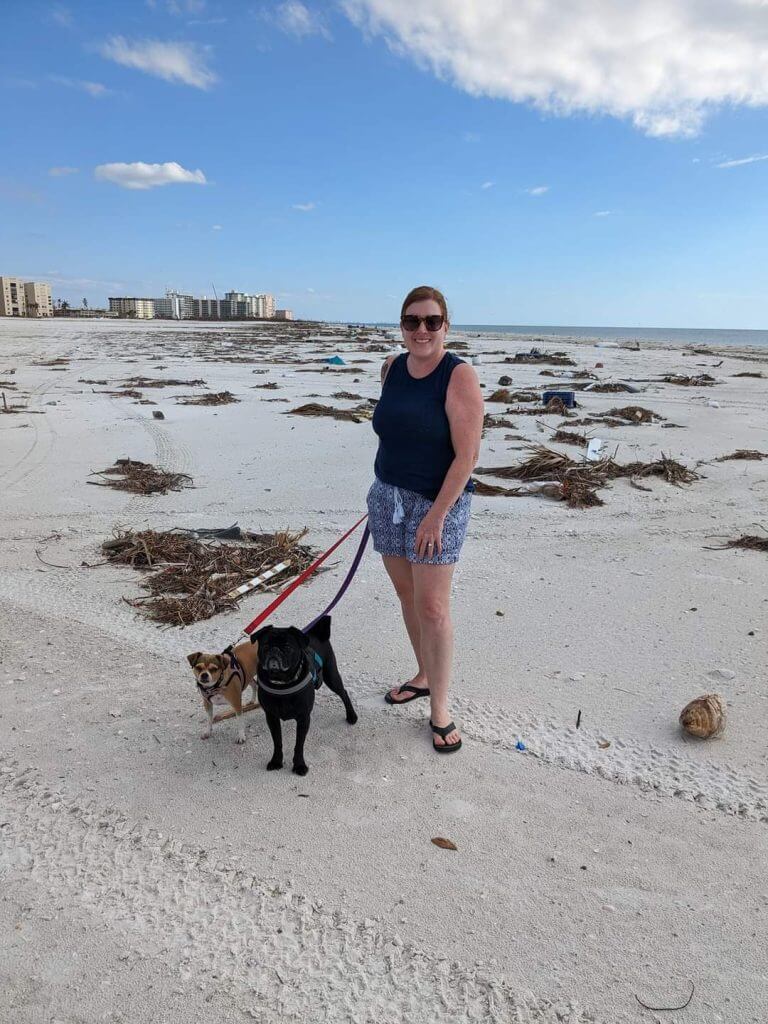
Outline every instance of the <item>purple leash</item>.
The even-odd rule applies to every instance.
[[[303,628],[302,632],[308,633],[317,622],[325,616],[330,613],[345,593],[355,574],[359,566],[370,535],[369,527],[366,523],[358,549],[346,577],[337,593],[326,609],[313,619],[308,625]]]

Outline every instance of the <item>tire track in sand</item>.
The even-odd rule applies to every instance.
[[[121,813],[75,799],[71,801],[37,781],[34,770],[2,758],[0,765],[4,844],[0,848],[0,865],[6,886],[16,878],[32,881],[45,900],[76,904],[105,919],[123,935],[129,959],[157,957],[188,982],[226,992],[240,1012],[259,1022],[323,1020],[353,1024],[410,1024],[485,1021],[495,1024],[602,1024],[575,1004],[515,992],[491,963],[474,967],[434,956],[408,943],[378,919],[357,920],[295,892],[289,884],[269,882],[238,866],[215,860],[206,850],[179,843],[147,829]]]

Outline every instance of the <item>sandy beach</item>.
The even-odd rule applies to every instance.
[[[28,411],[0,416],[0,929],[0,1021],[16,1024],[179,1024],[196,1021],[557,1024],[642,1022],[763,1024],[768,1014],[768,690],[766,684],[767,553],[723,547],[728,540],[767,530],[768,460],[714,461],[741,448],[768,453],[768,350],[727,348],[697,354],[662,344],[600,348],[585,340],[536,341],[604,380],[634,380],[637,393],[577,392],[579,419],[632,403],[665,417],[655,423],[586,427],[621,464],[670,456],[700,476],[677,487],[658,477],[615,480],[599,491],[603,506],[579,510],[543,497],[477,497],[454,587],[456,650],[452,706],[465,740],[461,754],[445,759],[432,753],[426,702],[390,709],[382,693],[415,671],[397,603],[378,556],[370,550],[333,619],[333,645],[360,722],[348,727],[337,699],[326,689],[319,693],[306,750],[309,776],[264,771],[272,747],[260,710],[247,715],[247,744],[237,747],[231,721],[200,740],[204,716],[185,655],[225,647],[272,597],[253,592],[234,610],[183,628],[161,628],[122,599],[140,596],[141,574],[104,562],[100,546],[114,531],[239,526],[258,532],[301,529],[319,554],[364,514],[376,443],[370,423],[284,415],[305,401],[349,408],[356,402],[331,397],[342,389],[376,399],[381,361],[397,344],[379,332],[296,325],[0,321],[0,391]],[[504,362],[527,345],[505,335],[457,333],[489,396],[508,375],[512,390],[553,388],[570,379],[568,368]],[[480,466],[507,467],[527,458],[526,443],[545,444],[578,460],[584,450],[549,441],[564,417],[527,415],[487,401],[485,410],[515,423],[485,430]],[[127,457],[191,476],[192,488],[145,497],[88,485],[89,475]],[[352,539],[276,613],[275,624],[304,625],[328,603],[345,575],[358,541]],[[699,742],[681,732],[677,716],[690,699],[716,690],[728,703],[728,723],[722,737]],[[153,405],[105,393],[138,376],[205,380],[205,386],[139,389]],[[229,390],[240,402],[219,407],[178,405],[176,396]],[[671,373],[713,376],[714,385],[687,387],[658,381]],[[454,842],[455,852],[432,844],[438,835]],[[326,367],[335,352],[346,367]]]

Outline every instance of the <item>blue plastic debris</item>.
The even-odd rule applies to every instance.
[[[519,739],[518,738],[515,749],[519,750],[520,751],[525,751],[526,747],[524,743]]]
[[[327,358],[325,362],[332,365],[346,365],[345,361],[339,355],[334,355],[334,356]]]

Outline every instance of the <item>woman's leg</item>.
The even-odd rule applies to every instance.
[[[400,600],[403,617],[411,644],[416,658],[418,670],[415,676],[407,681],[418,687],[428,687],[428,676],[422,660],[419,618],[414,607],[414,592],[413,567],[407,558],[383,555],[383,563]],[[396,687],[389,692],[395,704],[409,698],[409,694],[398,695]]]
[[[431,719],[434,725],[446,727],[452,719],[448,709],[448,698],[453,656],[453,630],[450,614],[450,591],[454,565],[413,564],[414,604],[420,631],[420,651],[423,665],[429,682],[431,698]],[[443,739],[435,733],[433,741],[439,745],[456,743],[460,738],[458,731],[454,730]]]

